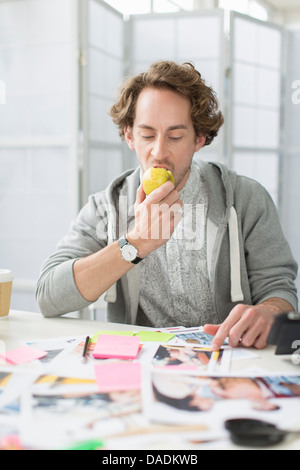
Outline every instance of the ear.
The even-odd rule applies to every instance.
[[[196,137],[196,152],[200,150],[204,145],[206,141],[206,136],[203,134]]]
[[[129,127],[128,127],[124,129],[124,133],[125,139],[130,150],[135,150],[134,139],[133,140],[132,129]]]

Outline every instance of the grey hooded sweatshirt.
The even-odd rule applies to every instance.
[[[279,297],[289,302],[297,312],[297,294],[294,282],[297,275],[297,266],[281,228],[276,208],[271,198],[264,188],[254,180],[238,175],[220,163],[200,162],[200,171],[204,178],[208,191],[208,219],[207,223],[208,265],[210,285],[215,311],[210,323],[222,323],[237,303],[254,305],[272,297]],[[43,267],[37,284],[36,295],[41,311],[45,317],[51,317],[82,309],[91,304],[81,296],[76,286],[73,274],[73,264],[75,260],[96,252],[124,235],[134,220],[133,210],[137,189],[140,183],[140,168],[126,172],[112,182],[107,189],[90,196],[88,202],[71,225],[69,234],[60,241],[55,252],[46,261]],[[140,265],[136,265],[106,292],[107,310],[107,320],[113,322],[135,324],[139,305],[139,287]]]

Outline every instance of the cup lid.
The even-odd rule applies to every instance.
[[[0,269],[0,282],[9,282],[13,281],[14,278],[11,270],[5,269]]]

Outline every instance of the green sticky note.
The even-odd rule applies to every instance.
[[[134,336],[134,331],[130,331],[122,330],[118,331],[106,330],[101,330],[99,331],[93,335],[90,341],[93,343],[97,343],[98,336],[101,334],[102,335],[111,335],[130,336]]]
[[[142,330],[137,333],[135,333],[135,336],[139,336],[141,342],[148,342],[146,341],[153,342],[167,342],[175,336],[174,334],[165,333],[148,330]]]

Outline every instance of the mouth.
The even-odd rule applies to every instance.
[[[170,168],[166,167],[168,166],[162,165],[154,165],[151,167],[156,168],[162,168],[168,171],[171,171]]]

